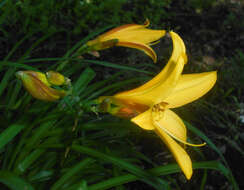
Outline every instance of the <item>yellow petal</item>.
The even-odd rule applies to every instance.
[[[49,71],[47,72],[46,73],[46,77],[49,83],[51,83],[53,85],[58,85],[56,86],[63,85],[65,82],[65,77],[61,74],[55,71]]]
[[[161,113],[153,110],[152,113],[152,117],[154,125],[156,126],[167,133],[171,136],[178,140],[179,139],[181,139],[181,141],[186,141],[187,137],[186,127],[185,126],[182,120],[172,111],[168,109],[165,109],[163,112],[163,117],[160,118],[156,116]]]
[[[171,57],[165,68],[156,76],[154,78],[143,85],[139,87],[132,90],[127,91],[119,93],[114,96],[117,96],[119,98],[125,99],[129,97],[138,96],[139,96],[147,91],[149,91],[160,84],[161,84],[172,74],[172,70],[174,70],[176,66],[177,67],[182,67],[182,58],[183,58],[184,65],[185,64],[187,60],[185,52],[185,48],[184,43],[180,37],[175,33],[174,32],[170,32],[171,37],[172,35],[173,45],[173,52]],[[148,106],[149,103],[150,104],[151,101],[146,101]],[[179,63],[179,59],[180,61],[180,65],[177,65],[177,60]],[[162,92],[156,92],[160,94],[156,95],[162,94]],[[181,59],[178,58],[182,57]]]
[[[152,42],[156,41],[161,38],[166,34],[166,31],[164,30],[155,30],[143,28],[140,29],[127,31],[119,34],[113,35],[115,36],[110,36],[111,39],[115,38],[122,42],[132,42],[148,44]]]
[[[21,73],[27,75],[31,76],[38,79],[47,86],[51,86],[51,85],[48,81],[45,74],[40,72],[30,71],[20,71],[16,73],[18,75],[19,72],[21,76]]]
[[[153,130],[154,128],[154,126],[152,122],[151,115],[151,109],[148,109],[148,110],[131,119],[132,122],[136,124],[143,129],[148,130]]]
[[[186,141],[187,138],[186,133],[186,128],[182,120],[172,111],[168,109],[163,110],[163,114],[159,112],[155,111],[155,109],[152,109],[152,120],[155,127],[159,128],[165,132],[173,138],[182,143],[186,145],[198,147],[203,146],[207,143],[197,144],[193,144]],[[161,117],[158,116],[162,115],[161,116]]]
[[[145,28],[149,25],[149,21],[148,20],[143,24],[145,25],[132,24],[128,24],[117,27],[99,36],[98,37],[99,41],[105,41],[113,39],[118,39],[119,41],[128,42],[132,42],[143,43],[147,44],[157,40],[162,37],[166,34],[166,31],[164,30],[157,30],[149,29]]]
[[[191,178],[193,172],[192,169],[192,164],[191,160],[189,156],[183,148],[176,142],[166,133],[160,128],[156,127],[155,130],[155,131],[167,146],[172,153],[175,159],[183,172],[188,180]]]
[[[95,39],[99,39],[101,42],[101,40],[105,40],[105,41],[110,39],[115,38],[113,37],[117,34],[120,34],[126,32],[139,29],[145,27],[145,25],[131,24],[127,24],[117,27],[114,28],[106,32],[101,35],[100,35]]]
[[[161,81],[157,81],[154,85],[144,89],[131,92],[131,91],[119,93],[113,96],[119,99],[121,99],[151,106],[152,106],[159,103],[164,101],[164,100],[171,92],[176,85],[184,66],[184,59],[182,55],[177,62],[176,64],[172,65],[172,66],[168,71],[165,76],[167,76],[166,80]]]
[[[214,85],[216,81],[217,77],[217,73],[218,72],[215,71],[211,72],[207,72],[196,74],[187,74],[181,75],[177,85],[176,86],[169,96],[164,100],[165,102],[169,103],[169,108],[172,108],[179,107],[186,104],[191,102],[199,98],[208,92]]]
[[[146,130],[155,130],[155,131],[169,148],[176,160],[182,170],[187,178],[188,179],[190,179],[192,174],[192,165],[190,157],[188,155],[182,147],[177,143],[163,130],[159,127],[153,124],[152,117],[152,109],[150,109],[145,112],[131,119],[132,122],[136,124],[142,128]],[[176,128],[170,131],[180,138],[185,139],[186,139],[186,130],[184,125],[184,123],[182,127],[182,122],[180,118],[175,114],[172,111],[168,110],[168,111],[164,113],[163,117],[167,124],[171,124],[174,125],[170,127],[174,128],[175,127]],[[178,130],[180,131],[175,131]]]
[[[149,29],[145,28],[149,25],[149,21],[147,20],[144,25],[132,24],[128,24],[117,27],[99,36],[93,40],[88,41],[87,44],[88,46],[92,46],[96,45],[97,46],[97,50],[99,50],[99,44],[101,44],[105,42],[113,40],[117,40],[120,42],[138,43],[149,44],[152,42],[156,41],[165,35],[166,31],[164,30],[157,30]],[[100,49],[106,49],[101,46]],[[108,47],[112,47],[110,46],[105,46]]]
[[[168,62],[162,71],[151,80],[149,81],[145,84],[133,90],[133,92],[140,91],[150,87],[154,85],[160,81],[165,81],[168,76],[168,74],[173,67],[175,67],[175,65],[179,59],[180,56],[183,56],[184,60],[184,64],[188,63],[187,62],[187,58],[185,46],[183,41],[179,35],[173,32],[170,32],[173,44],[173,51],[171,56]]]
[[[158,62],[157,61],[157,57],[156,54],[153,49],[149,46],[143,43],[131,42],[125,42],[121,41],[117,43],[117,46],[121,46],[126,47],[134,48],[142,51],[146,54],[151,57],[154,63]]]

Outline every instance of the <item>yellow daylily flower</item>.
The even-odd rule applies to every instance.
[[[152,58],[155,63],[157,61],[157,57],[155,52],[154,51],[150,46],[151,45],[165,35],[166,31],[164,30],[158,30],[146,29],[149,25],[149,21],[147,20],[144,25],[132,24],[128,24],[117,27],[99,36],[93,40],[88,41],[86,44],[90,49],[92,51],[96,51],[108,48],[115,46],[120,46],[134,48],[138,49],[142,51]]]
[[[187,133],[186,128],[181,118],[169,109],[182,106],[199,98],[208,92],[215,84],[217,77],[217,71],[194,74],[181,74],[184,66],[186,64],[187,60],[186,52],[184,43],[180,37],[174,32],[170,32],[173,43],[173,51],[172,55],[164,69],[150,81],[139,87],[132,90],[127,91],[115,94],[114,96],[105,96],[98,98],[98,102],[101,102],[101,109],[115,115],[125,117],[131,117],[131,121],[133,122],[142,128],[148,130],[154,130],[171,151],[173,155],[187,179],[190,179],[192,175],[192,163],[190,157],[184,149],[178,142],[188,145],[195,146],[202,146],[206,143],[195,145],[187,142]]]
[[[55,80],[54,74],[51,78],[51,84],[50,82],[45,74],[40,72],[32,71],[18,71],[16,74],[17,78],[18,78],[22,81],[24,86],[29,93],[34,97],[41,100],[48,101],[55,101],[67,95],[67,91],[61,89],[57,89],[50,87],[52,86],[54,82],[56,85],[63,85],[65,81],[65,76],[63,82],[62,81],[62,76],[61,74],[53,73],[58,75],[56,76],[58,76]],[[53,74],[52,71],[51,74]]]

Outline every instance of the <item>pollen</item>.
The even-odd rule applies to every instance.
[[[164,112],[168,104],[167,102],[159,102],[161,103],[155,104],[152,108],[152,117],[154,121],[158,121],[163,118],[164,114]]]

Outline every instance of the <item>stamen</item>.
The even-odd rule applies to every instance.
[[[166,129],[159,124],[158,121],[154,120],[153,119],[154,125],[155,125],[161,129],[173,138],[182,143],[186,145],[192,146],[195,147],[200,147],[206,145],[206,142],[205,142],[201,144],[193,144],[179,138],[174,135]]]
[[[168,104],[169,103],[164,102],[160,102],[162,103],[156,104],[152,107],[152,117],[155,121],[159,121],[163,118],[165,109]]]
[[[158,44],[160,41],[161,40],[157,40],[157,41],[152,42],[148,44],[150,46]]]
[[[148,18],[147,17],[143,25],[146,27],[148,27],[150,24],[150,22]]]
[[[185,145],[193,146],[196,147],[200,147],[206,145],[206,143],[205,142],[201,144],[193,144],[186,141],[176,136],[171,132],[166,129],[162,126],[161,126],[159,122],[164,116],[164,112],[168,103],[164,102],[160,102],[162,103],[157,104],[152,107],[152,118],[153,124],[165,132],[170,136],[176,140],[184,144]]]

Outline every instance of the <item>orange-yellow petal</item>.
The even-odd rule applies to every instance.
[[[119,41],[126,42],[132,42],[149,44],[150,43],[156,41],[162,37],[166,34],[166,31],[164,30],[157,30],[149,29],[145,28],[149,25],[149,21],[148,20],[143,24],[145,25],[132,24],[128,24],[117,27],[103,34],[98,36],[96,39],[101,42],[104,41],[115,39],[118,39]]]
[[[113,39],[111,38],[115,36],[114,35],[126,32],[133,30],[135,30],[146,27],[144,25],[134,24],[124,24],[126,25],[119,26],[112,29],[98,36],[96,39],[104,40]]]
[[[192,169],[192,163],[190,158],[186,151],[174,140],[166,133],[162,130],[156,126],[155,131],[167,146],[173,155],[178,164],[188,180],[191,178],[193,172]]]
[[[172,111],[168,109],[166,109],[160,113],[161,112],[156,110],[158,109],[152,109],[152,121],[155,127],[159,128],[176,140],[186,145],[198,147],[203,146],[207,143],[198,144],[194,144],[187,142],[186,129],[186,128],[183,122],[180,117],[179,117]]]
[[[171,57],[165,68],[156,76],[154,78],[143,85],[137,88],[127,91],[119,93],[114,96],[118,96],[116,97],[121,98],[125,99],[130,98],[134,96],[139,96],[144,93],[151,90],[156,86],[166,81],[169,76],[176,67],[182,67],[182,60],[183,62],[183,67],[187,60],[187,58],[185,52],[185,48],[183,40],[175,33],[174,32],[170,32],[171,37],[172,35],[173,45],[173,52]],[[162,90],[161,92],[156,92],[159,94],[158,95],[163,93]],[[147,105],[149,103],[151,103],[147,101]],[[180,62],[179,66],[178,63],[178,62]],[[155,97],[150,97],[153,98]]]
[[[150,106],[152,106],[159,103],[164,101],[164,100],[171,92],[177,83],[177,81],[178,81],[184,66],[184,60],[183,56],[180,56],[178,62],[173,65],[172,66],[165,75],[166,76],[165,80],[160,80],[152,86],[150,86],[147,88],[140,90],[123,92],[121,93],[115,94],[114,97],[125,100],[135,102],[140,104],[144,104]]]
[[[132,122],[136,124],[140,127],[146,130],[153,130],[154,128],[154,126],[152,122],[151,115],[151,111],[152,109],[151,108],[146,111],[131,119]]]
[[[117,39],[121,42],[131,42],[140,43],[149,44],[152,42],[154,42],[163,37],[166,33],[166,31],[164,30],[156,30],[144,28],[139,28],[141,29],[127,31],[119,34],[113,35],[115,36],[110,36],[111,39]]]
[[[172,153],[183,172],[187,178],[188,179],[190,179],[192,175],[192,165],[190,157],[188,155],[184,149],[171,137],[163,130],[159,127],[153,124],[152,115],[152,109],[149,109],[143,113],[131,119],[132,122],[136,124],[142,128],[146,130],[155,130],[155,131],[160,137],[163,141],[168,147]],[[172,130],[172,133],[174,133],[180,138],[186,139],[186,130],[184,126],[181,126],[182,122],[181,119],[179,122],[178,116],[171,111],[167,111],[163,116],[164,120],[169,124],[175,125],[170,127],[175,128],[175,131]],[[177,118],[175,120],[175,114]],[[176,129],[178,130],[180,131],[176,131]]]
[[[131,42],[127,42],[119,41],[117,44],[117,46],[120,46],[134,48],[142,51],[146,54],[151,57],[154,63],[158,62],[157,61],[157,56],[153,49],[149,46],[143,43]]]
[[[172,108],[179,107],[186,104],[191,102],[199,98],[208,92],[214,85],[217,79],[217,74],[216,70],[211,72],[207,72],[195,74],[187,74],[181,75],[177,85],[176,86],[169,96],[164,100],[165,102],[169,103],[169,108]]]
[[[175,138],[176,139],[181,139],[181,141],[186,141],[187,137],[186,128],[182,120],[172,111],[168,109],[166,109],[163,111],[163,115],[160,119],[160,117],[156,117],[160,114],[160,111],[158,111],[152,110],[152,117],[153,123],[156,127],[161,129],[162,130],[163,130],[171,136]]]

